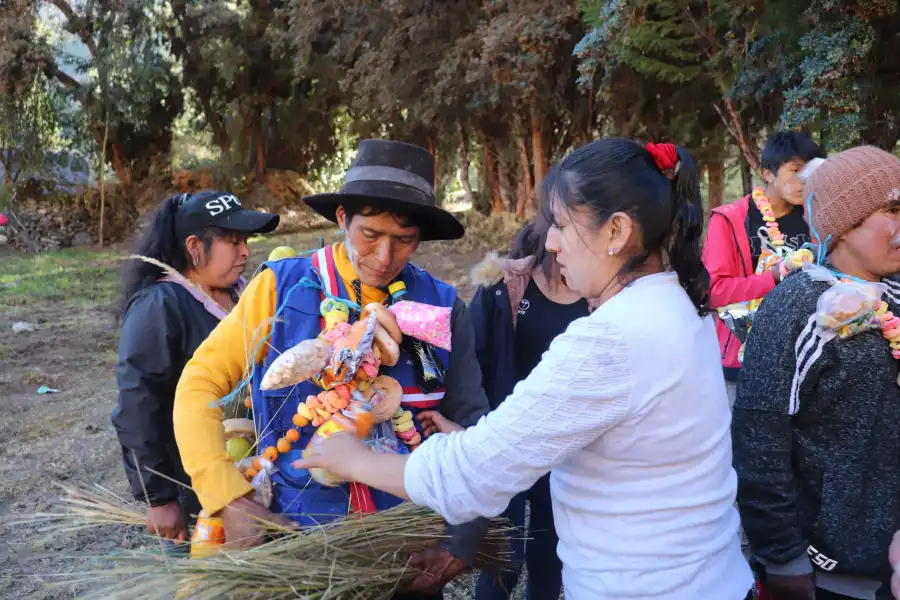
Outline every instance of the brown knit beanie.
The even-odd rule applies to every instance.
[[[811,232],[815,231],[820,239],[813,232],[813,242],[820,243],[831,236],[828,246],[832,247],[839,237],[879,210],[887,206],[893,201],[900,201],[900,158],[876,147],[863,146],[853,148],[829,158],[810,175],[804,186],[804,199],[808,199],[812,193],[811,204],[807,206],[806,220],[810,224]]]

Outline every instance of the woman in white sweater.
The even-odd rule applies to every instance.
[[[375,454],[350,435],[332,436],[317,457],[298,462],[300,467],[316,466],[433,508],[452,524],[500,514],[514,496],[551,470],[551,489],[566,595],[571,599],[743,600],[752,586],[752,575],[740,549],[735,501],[736,477],[731,465],[730,415],[714,325],[705,308],[709,277],[699,258],[703,216],[696,170],[688,153],[669,144],[644,147],[630,140],[610,139],[594,142],[572,153],[545,178],[543,203],[554,224],[545,245],[556,254],[569,288],[602,303],[590,316],[575,321],[553,343],[535,370],[498,409],[467,430],[433,436],[410,456]]]

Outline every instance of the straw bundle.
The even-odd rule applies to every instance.
[[[82,530],[106,525],[143,526],[146,522],[146,508],[121,498],[107,489],[96,484],[92,488],[72,487],[54,481],[55,486],[65,494],[60,498],[60,511],[33,514],[26,520],[17,523],[32,524],[43,524],[41,532],[61,532]]]
[[[91,559],[98,568],[59,575],[57,583],[88,587],[86,598],[124,598],[139,600],[180,597],[202,600],[225,598],[279,598],[380,600],[389,598],[399,585],[414,578],[418,572],[407,564],[412,553],[435,545],[446,539],[444,519],[425,508],[406,503],[395,508],[362,518],[349,517],[316,527],[279,533],[277,539],[248,550],[223,550],[203,559],[174,559],[155,550],[99,555],[80,554],[64,558]],[[113,500],[105,493],[67,488],[66,511],[54,515],[58,519],[71,521],[74,528],[117,522],[127,526],[135,523],[135,515],[121,509],[121,500]],[[509,537],[516,532],[507,521],[493,520],[473,566],[497,570],[509,567]]]

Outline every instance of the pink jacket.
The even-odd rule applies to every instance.
[[[715,309],[731,304],[763,297],[776,286],[772,272],[756,275],[753,268],[751,251],[746,226],[750,196],[746,196],[742,200],[714,209],[709,220],[707,236],[702,255],[702,259],[711,276],[710,307]],[[740,368],[738,357],[740,342],[721,321],[717,321],[716,326],[724,368]]]

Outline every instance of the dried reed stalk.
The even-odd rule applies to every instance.
[[[319,526],[279,533],[277,538],[261,546],[246,550],[223,550],[203,559],[176,559],[151,549],[113,554],[76,553],[56,556],[65,565],[74,558],[101,563],[94,569],[59,574],[54,578],[59,585],[84,586],[88,591],[83,598],[145,600],[175,597],[208,600],[223,598],[272,598],[383,600],[389,598],[399,585],[414,578],[418,572],[407,564],[412,553],[435,545],[446,539],[444,519],[425,508],[406,503],[392,509],[363,517],[348,517]],[[72,529],[111,524],[130,525],[144,524],[144,516],[137,506],[96,485],[94,490],[61,486],[67,495],[63,500],[64,510],[57,513],[46,513],[31,521],[57,521],[57,527]],[[508,521],[497,519],[492,521],[473,566],[497,570],[510,567],[509,538],[518,534]]]
[[[125,500],[98,484],[91,487],[69,486],[54,481],[54,483],[64,494],[60,500],[60,511],[54,512],[36,513],[12,524],[42,524],[38,531],[45,532],[55,532],[74,531],[108,525],[130,526],[135,525],[143,526],[146,522],[146,509],[137,503]]]

